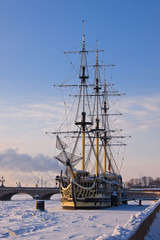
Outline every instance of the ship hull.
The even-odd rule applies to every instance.
[[[93,200],[88,199],[76,201],[76,205],[75,202],[74,203],[73,199],[63,199],[62,197],[61,202],[61,204],[64,209],[93,209],[106,208],[111,206],[111,200],[109,199],[105,200],[107,199],[98,198],[100,199],[91,199]]]
[[[121,189],[121,185],[119,184],[113,186],[113,182],[109,183],[102,180],[96,179],[93,181],[84,181],[80,182],[72,181],[68,183],[64,182],[63,179],[60,183],[61,199],[61,204],[63,208],[68,209],[88,209],[105,208],[109,207],[113,205],[113,200],[112,194],[116,192],[116,199],[114,196],[114,204],[115,206],[120,204],[121,195],[122,193]]]

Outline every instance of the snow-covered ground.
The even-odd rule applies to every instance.
[[[56,195],[51,198],[53,199],[45,202],[45,207],[46,211],[37,211],[35,208],[35,200],[25,200],[31,197],[25,195],[15,195],[11,201],[0,201],[0,238],[5,239],[9,237],[9,239],[56,239],[63,240],[61,239],[93,240],[105,235],[105,237],[112,234],[117,225],[123,226],[130,218],[130,216],[142,211],[153,202],[146,202],[144,201],[142,206],[138,206],[138,203],[132,202],[127,205],[123,205],[116,207],[112,207],[107,209],[99,210],[62,210],[60,203],[60,195]]]

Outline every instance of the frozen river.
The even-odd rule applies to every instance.
[[[122,205],[117,207],[113,207],[101,210],[62,210],[60,203],[60,195],[53,196],[51,200],[45,201],[45,207],[46,211],[39,211],[35,210],[35,200],[30,199],[30,197],[26,195],[15,195],[12,199],[12,201],[0,201],[0,238],[5,239],[9,237],[9,239],[60,239],[58,240],[64,239],[91,240],[96,239],[104,234],[108,236],[112,234],[114,230],[117,225],[123,226],[129,219],[131,215],[134,215],[138,212],[142,211],[152,203],[150,202],[143,202],[143,206],[138,206],[138,203],[132,202],[127,205]]]

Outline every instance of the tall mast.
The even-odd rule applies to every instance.
[[[104,136],[104,173],[106,173],[107,168],[106,170],[107,163],[106,158],[107,160],[107,153],[106,155],[107,151],[107,134],[106,132],[107,128],[106,124],[108,123],[107,115],[107,111],[109,108],[108,103],[108,99],[106,87],[106,80],[104,77],[104,98],[103,103],[104,119],[104,131],[105,129]],[[105,76],[105,72],[104,70],[104,74]]]
[[[120,94],[116,91],[109,91],[107,88],[108,85],[106,84],[105,73],[105,69],[104,71],[104,84],[103,103],[103,108],[102,106],[103,114],[103,120],[104,134],[102,138],[103,142],[104,150],[104,173],[106,173],[107,167],[107,159],[108,161],[108,171],[111,171],[115,172],[115,169],[113,168],[115,167],[118,172],[119,172],[117,165],[112,154],[111,147],[111,145],[116,146],[125,146],[126,144],[118,142],[119,143],[111,143],[111,139],[125,138],[125,136],[121,136],[112,135],[111,132],[116,132],[117,130],[111,130],[109,124],[109,115],[121,115],[120,113],[110,114],[108,113],[109,109],[109,105],[108,98],[110,96],[120,96],[124,94]],[[115,65],[102,65],[104,66],[109,66],[107,67],[114,66]],[[114,164],[114,167],[113,166],[113,162]],[[120,132],[121,130],[121,129],[119,130]],[[112,163],[111,161],[112,159]]]
[[[87,62],[86,55],[87,51],[85,49],[85,38],[84,31],[82,34],[82,51],[80,52],[81,54],[81,62],[79,78],[81,79],[82,97],[82,107],[81,118],[81,122],[77,122],[74,124],[79,125],[81,125],[82,133],[82,170],[85,170],[85,135],[86,125],[90,125],[93,123],[89,122],[86,122],[86,117],[85,104],[86,86],[86,79],[90,78],[89,77],[87,73]],[[83,23],[82,28],[84,25],[84,20]],[[83,29],[81,30],[83,31]]]
[[[101,89],[99,85],[99,70],[98,57],[97,42],[96,43],[96,63],[95,78],[96,84],[95,88],[96,96],[96,176],[98,176],[99,172],[98,174],[99,160],[99,136],[100,138],[99,133],[99,89]]]
[[[82,75],[79,77],[81,78],[82,90],[83,97],[82,102],[83,103],[82,106],[83,106],[82,113],[82,170],[85,170],[85,123],[86,119],[85,104],[85,86],[84,86],[86,82],[85,69],[85,37],[83,33],[83,38],[82,55]]]

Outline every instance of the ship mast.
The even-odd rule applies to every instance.
[[[79,75],[80,83],[73,85],[53,85],[60,87],[71,87],[75,86],[80,88],[79,95],[72,95],[76,97],[79,97],[76,117],[75,124],[79,129],[75,131],[63,131],[51,132],[51,134],[79,134],[74,149],[76,149],[79,137],[81,139],[82,151],[81,158],[76,158],[76,161],[81,159],[81,168],[83,171],[87,169],[87,165],[90,160],[91,155],[93,154],[96,160],[96,176],[100,175],[99,174],[99,169],[105,173],[106,173],[107,169],[107,161],[110,168],[114,172],[113,164],[111,164],[111,156],[113,160],[116,169],[118,169],[114,160],[113,157],[110,146],[112,145],[111,140],[113,138],[125,138],[122,136],[112,136],[111,132],[115,132],[114,130],[110,130],[109,125],[108,112],[109,108],[108,97],[111,96],[119,96],[122,94],[117,94],[117,91],[108,91],[107,86],[106,79],[104,79],[104,84],[101,83],[100,74],[100,68],[106,66],[115,66],[113,65],[105,65],[99,64],[98,53],[105,50],[98,50],[96,42],[96,50],[86,50],[85,45],[85,37],[83,29],[82,31],[82,48],[80,51],[76,51],[64,52],[67,53],[79,53],[81,56],[81,61]],[[95,67],[95,76],[93,84],[88,84],[88,77],[89,79],[87,60],[87,52],[96,52],[96,64],[92,66]],[[100,162],[101,149],[105,150],[104,151],[104,166],[103,171]],[[94,97],[93,113],[91,113],[90,100],[87,96]],[[66,154],[65,160],[69,158],[72,164],[75,160],[73,158]],[[94,87],[94,94],[88,92],[88,87]],[[58,155],[56,158],[60,161],[65,163],[63,157]],[[91,146],[88,145],[86,141],[87,135],[90,142]],[[94,125],[93,129],[89,128],[88,129],[88,125]],[[104,87],[104,91],[102,94],[101,92],[102,85]],[[75,152],[73,149],[72,156],[73,156]],[[115,145],[125,145],[119,143]],[[100,139],[103,142],[100,145]],[[89,150],[87,154],[86,152],[87,148]],[[105,116],[100,118],[100,115]],[[95,139],[95,145],[93,144]],[[84,26],[84,20],[83,23]],[[100,147],[103,146],[103,148]]]
[[[116,91],[109,91],[106,87],[111,85],[106,84],[105,71],[104,69],[104,85],[103,100],[103,104],[102,108],[103,112],[103,122],[104,132],[102,137],[101,135],[101,139],[103,143],[104,149],[104,173],[106,173],[107,169],[107,159],[108,161],[108,171],[116,172],[115,171],[115,169],[113,167],[113,162],[115,167],[118,173],[119,173],[119,171],[116,163],[111,150],[111,146],[125,146],[126,144],[118,142],[117,144],[111,142],[112,139],[122,139],[126,137],[127,136],[118,136],[110,134],[113,132],[114,133],[118,131],[122,131],[121,129],[119,130],[111,130],[109,124],[109,115],[115,115],[113,116],[119,115],[123,115],[120,113],[110,114],[108,113],[109,109],[109,105],[108,98],[110,96],[121,96],[126,94],[123,94],[119,93]],[[113,65],[102,65],[103,67],[108,66],[106,67],[115,66]]]
[[[107,98],[106,83],[106,79],[104,79],[104,100],[103,104],[104,118],[104,127],[105,131],[104,134],[104,173],[106,173],[106,164],[107,166],[106,158],[107,156],[106,157],[107,147],[107,139],[106,126],[107,120],[108,122],[107,116],[108,104],[107,106],[108,101]]]
[[[110,135],[109,137],[109,131],[110,127],[109,129],[108,112],[109,108],[108,99],[108,93],[106,81],[105,76],[104,79],[104,91],[103,104],[102,111],[103,109],[104,123],[104,134],[103,138],[104,146],[104,173],[106,173],[107,169],[107,157],[108,159],[108,171],[110,171],[111,163],[111,149],[109,148],[109,144],[108,144],[111,137]],[[104,76],[105,74],[105,69],[104,71]],[[107,153],[108,151],[108,155]]]
[[[82,133],[82,166],[82,170],[85,170],[85,136],[86,125],[92,125],[92,123],[90,122],[86,122],[86,117],[85,104],[86,100],[85,99],[85,95],[87,95],[87,92],[86,79],[90,78],[89,77],[87,73],[87,60],[86,55],[87,51],[85,49],[85,36],[83,31],[82,38],[83,43],[82,45],[81,58],[81,62],[79,78],[81,80],[82,98],[82,107],[81,118],[81,122],[75,122],[75,125],[81,125]],[[83,24],[84,26],[84,22],[83,20]]]
[[[82,112],[82,170],[85,170],[85,129],[86,123],[85,125],[86,120],[85,103],[85,87],[87,75],[86,77],[85,72],[85,37],[83,33],[83,39],[82,56],[82,74],[79,76],[81,80],[82,88],[82,109],[83,107]]]
[[[97,50],[96,51],[96,67],[95,78],[96,84],[95,88],[96,98],[96,176],[98,176],[99,159],[99,139],[100,135],[99,130],[99,103],[100,105],[99,98],[99,91],[101,88],[99,85],[99,72],[98,55],[98,50]],[[96,49],[97,49],[97,42],[96,43]]]

